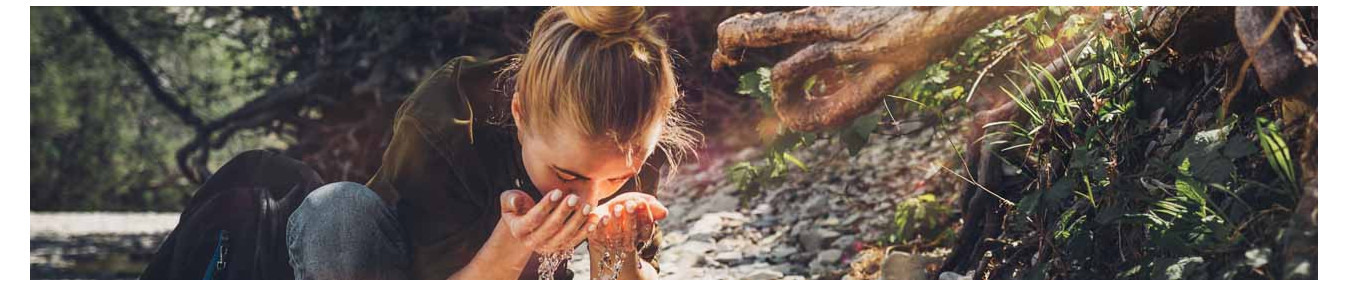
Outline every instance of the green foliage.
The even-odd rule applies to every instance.
[[[141,80],[92,33],[85,22],[68,7],[32,7],[31,11],[30,50],[30,93],[31,103],[30,144],[31,166],[30,208],[36,210],[180,210],[194,186],[182,179],[173,163],[176,149],[191,139],[192,131],[154,101]],[[270,73],[276,64],[258,48],[271,44],[271,36],[262,32],[270,23],[245,16],[241,8],[197,7],[124,7],[120,8],[99,8],[99,12],[121,33],[144,51],[174,93],[186,96],[179,99],[207,118],[219,117],[261,94],[262,90],[274,83]],[[285,145],[285,139],[274,139],[261,132],[243,131],[212,157],[211,167],[218,167],[224,160],[242,150]]]
[[[953,240],[955,230],[943,225],[953,214],[952,209],[944,203],[938,201],[934,194],[923,194],[905,200],[897,205],[893,219],[896,230],[885,240],[890,244],[905,244],[915,240],[924,240],[928,241],[945,239],[946,241]]]
[[[1286,143],[1283,139],[1276,123],[1267,119],[1261,117],[1257,119],[1257,128],[1260,147],[1266,159],[1283,180],[1298,190],[1300,186],[1297,182],[1296,174],[1289,150]]]
[[[778,126],[775,130],[766,132],[775,136],[767,141],[764,146],[764,158],[756,162],[752,161],[740,162],[733,165],[728,169],[728,177],[737,187],[740,192],[742,203],[761,192],[761,186],[778,182],[792,165],[804,171],[809,169],[805,164],[789,153],[803,145],[811,143],[815,140],[816,135],[812,133],[803,133],[793,132]],[[765,67],[761,67],[752,72],[740,76],[737,93],[753,98],[758,102],[764,117],[777,117],[772,100],[771,70]]]

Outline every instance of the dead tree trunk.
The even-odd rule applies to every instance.
[[[925,68],[931,61],[945,57],[956,50],[967,37],[991,22],[1006,16],[1027,11],[1029,7],[812,7],[789,12],[741,14],[722,22],[718,28],[718,48],[711,61],[713,69],[738,64],[734,56],[746,49],[813,42],[787,59],[775,65],[772,74],[774,104],[779,116],[788,128],[799,131],[812,131],[838,126],[874,109],[886,94],[903,79]],[[810,76],[818,76],[828,88],[821,97],[806,97],[802,87]]]

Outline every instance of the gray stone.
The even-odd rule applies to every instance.
[[[702,215],[697,221],[692,224],[688,231],[688,240],[693,240],[711,242],[722,229],[727,226],[740,226],[748,219],[738,212],[717,212]]]
[[[839,237],[830,244],[830,247],[837,249],[842,249],[846,250],[852,248],[852,246],[856,241],[856,236],[852,235],[847,235]]]
[[[740,279],[749,280],[776,280],[784,278],[784,274],[778,271],[769,269],[759,269]]]
[[[829,207],[826,193],[823,195],[815,195],[810,197],[804,204],[805,210],[807,214],[812,215],[817,215],[828,211]]]
[[[939,276],[939,280],[971,280],[971,275],[963,275],[953,272],[942,272]]]
[[[842,257],[842,251],[835,249],[829,249],[831,250],[826,250],[819,253],[811,264],[812,265],[819,264],[820,266],[833,265],[838,264]]]
[[[735,264],[741,261],[744,257],[742,252],[738,251],[729,251],[727,252],[721,252],[716,254],[715,259],[718,262],[726,264]]]
[[[706,263],[707,253],[713,250],[714,247],[712,243],[700,241],[688,241],[681,244],[670,246],[659,254],[661,263],[670,265],[672,267],[676,266],[681,267],[691,267],[700,266]]]
[[[801,232],[798,238],[800,245],[808,251],[817,251],[830,245],[835,240],[841,236],[840,233],[830,230],[821,228]]]
[[[773,248],[769,255],[769,259],[774,262],[780,263],[789,260],[792,255],[798,253],[798,249],[788,246],[778,246]]]

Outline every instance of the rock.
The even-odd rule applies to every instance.
[[[835,240],[841,236],[841,233],[826,229],[812,229],[814,230],[802,231],[800,234],[798,240],[803,247],[808,251],[817,251],[830,245]]]
[[[798,237],[802,234],[810,230],[809,220],[800,220],[802,221],[797,221],[793,224],[789,233],[791,237]]]
[[[811,264],[812,265],[818,264],[822,266],[830,265],[834,265],[838,263],[841,259],[843,254],[842,250],[830,249],[831,250],[826,250],[819,253]]]
[[[778,271],[769,269],[761,269],[753,272],[746,276],[740,279],[749,280],[776,280],[784,278],[784,274]]]
[[[816,223],[816,225],[821,226],[829,227],[836,226],[842,222],[837,218],[830,215],[829,217],[823,220]]]
[[[785,262],[789,260],[792,255],[798,253],[798,249],[788,246],[778,246],[773,248],[769,255],[769,260],[778,263]]]
[[[731,251],[727,252],[716,253],[715,260],[718,262],[726,264],[731,265],[735,264],[741,261],[744,257],[743,253],[739,251]]]
[[[827,276],[823,278],[838,278],[834,275],[840,276],[835,269],[840,262],[843,254],[842,250],[830,249],[819,253],[815,256],[814,260],[809,263],[809,273],[818,276]]]
[[[730,226],[741,226],[747,219],[745,216],[737,212],[716,212],[702,215],[696,222],[694,222],[688,230],[688,240],[693,240],[711,242],[721,231],[723,227]]]
[[[881,265],[880,278],[886,280],[918,280],[925,279],[925,272],[916,258],[907,252],[897,251],[890,253],[884,260]]]
[[[669,265],[672,267],[693,267],[705,264],[707,255],[714,247],[712,243],[700,241],[688,241],[681,244],[669,246],[668,248],[660,253],[660,263]]]
[[[971,280],[971,275],[963,275],[953,272],[942,272],[939,276],[939,280]]]
[[[812,196],[803,204],[805,208],[805,213],[812,215],[816,215],[827,212],[829,208],[827,197],[826,193],[823,195],[818,195]],[[813,192],[812,192],[812,194],[818,194]]]
[[[853,213],[853,214],[849,216],[840,223],[840,225],[845,226],[851,226],[859,220],[861,219],[861,213],[857,212],[859,213]]]
[[[762,228],[770,227],[775,226],[780,222],[778,217],[771,215],[763,215],[758,217],[751,225],[755,227]]]
[[[856,241],[856,236],[852,235],[847,235],[836,238],[829,246],[835,249],[840,249],[847,250],[853,248],[852,244],[853,245]]]

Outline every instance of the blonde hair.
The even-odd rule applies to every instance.
[[[658,147],[671,163],[691,152],[697,139],[686,118],[676,107],[681,98],[668,45],[654,30],[653,21],[662,17],[646,18],[643,7],[554,7],[547,10],[535,24],[525,54],[512,65],[514,96],[520,105],[519,125],[521,132],[551,130],[559,124],[570,124],[592,139],[611,139],[627,155],[644,154]],[[650,136],[657,136],[656,146],[646,146]]]

